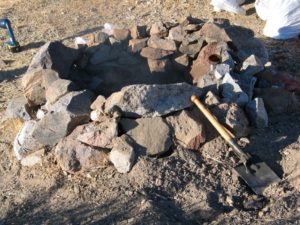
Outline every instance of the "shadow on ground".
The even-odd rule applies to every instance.
[[[7,80],[8,82],[8,80],[12,80],[17,78],[21,75],[25,73],[27,69],[27,66],[23,66],[23,67],[11,70],[7,70],[3,71],[3,70],[1,71],[0,69],[0,82]]]

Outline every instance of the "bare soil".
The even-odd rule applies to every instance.
[[[216,133],[212,127],[207,124],[208,142],[204,144],[197,153],[175,148],[171,155],[161,158],[140,158],[129,174],[118,174],[112,166],[87,173],[81,173],[73,175],[61,172],[51,151],[46,154],[42,164],[30,168],[22,167],[13,155],[11,142],[22,123],[12,120],[4,122],[4,115],[8,100],[21,94],[20,77],[26,70],[32,57],[43,43],[50,40],[62,40],[66,45],[73,46],[74,37],[88,34],[100,30],[105,21],[125,27],[136,25],[148,25],[160,20],[167,21],[180,21],[188,15],[202,19],[227,18],[233,24],[253,30],[255,36],[262,40],[268,48],[270,59],[275,68],[289,72],[294,76],[300,77],[300,40],[276,41],[261,36],[264,23],[256,16],[253,2],[246,4],[247,16],[232,15],[226,12],[214,13],[208,0],[92,0],[88,1],[72,0],[1,0],[0,5],[0,17],[6,17],[11,20],[18,40],[23,47],[23,51],[16,54],[9,53],[1,44],[0,49],[0,58],[8,64],[0,69],[0,137],[0,225],[5,224],[300,224],[300,173],[300,119],[299,114],[274,116],[270,118],[270,127],[260,130],[254,130],[249,137],[250,144],[242,143],[247,151],[256,153],[263,159],[283,178],[280,183],[269,188],[266,192],[267,198],[258,197],[235,175],[231,171],[230,167],[234,162],[225,143]],[[0,40],[5,40],[5,31],[0,29]]]

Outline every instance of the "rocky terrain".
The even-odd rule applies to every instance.
[[[247,10],[247,16],[231,15],[225,12],[213,13],[208,1],[92,1],[88,4],[77,1],[4,1],[0,3],[0,14],[11,19],[18,40],[24,48],[19,54],[11,54],[1,45],[0,84],[1,97],[0,164],[0,199],[1,203],[0,224],[298,224],[300,215],[299,190],[300,131],[299,108],[299,83],[295,78],[299,77],[299,40],[279,41],[270,40],[261,36],[263,22],[256,17],[252,2],[244,6]],[[237,163],[237,159],[214,129],[200,114],[188,99],[192,93],[201,97],[223,124],[237,136],[239,144],[247,151],[258,155],[282,178],[280,182],[269,187],[262,196],[255,195],[251,190],[231,169]],[[83,37],[87,42],[88,48],[75,49],[74,37]],[[110,36],[101,31],[107,22],[117,26]],[[1,31],[1,39],[5,40],[5,33]],[[142,26],[150,27],[143,32]],[[50,60],[40,60],[50,56]],[[99,82],[99,72],[102,76]]]

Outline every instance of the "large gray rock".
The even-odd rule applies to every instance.
[[[84,125],[83,124],[83,129],[82,134],[78,135],[77,140],[78,140],[83,143],[94,147],[107,148],[112,148],[112,143],[113,139],[117,137],[118,133],[118,125],[115,119],[114,119],[107,118],[107,119],[102,121],[98,123],[91,123]]]
[[[222,81],[221,87],[221,91],[222,97],[231,102],[234,102],[241,105],[244,105],[248,103],[249,99],[248,95],[243,91],[239,85],[232,77],[228,72],[224,77]]]
[[[28,100],[30,105],[31,105],[35,106],[44,104],[46,101],[45,93],[48,88],[53,82],[59,78],[59,77],[58,73],[53,70],[49,69],[47,69],[37,68],[39,69],[31,70],[22,76],[22,85],[24,90],[24,94],[25,96]]]
[[[28,72],[36,68],[51,69],[57,72],[61,78],[68,78],[70,70],[74,62],[78,59],[79,55],[79,51],[75,49],[69,48],[62,44],[61,42],[56,41],[54,42],[48,42],[42,46],[33,58],[30,65],[29,64]]]
[[[76,138],[81,132],[83,128],[82,126],[79,126],[67,137],[61,140],[58,144],[55,149],[55,155],[59,165],[63,170],[71,173],[76,172],[80,170],[88,170],[95,169],[108,166],[109,162],[107,153],[105,150],[97,149],[91,147],[79,142]]]
[[[51,104],[55,103],[59,98],[63,96],[72,91],[76,91],[79,90],[79,87],[73,82],[69,80],[62,79],[58,79],[52,83],[51,84],[47,89],[45,95],[47,102]]]
[[[15,153],[17,159],[20,160],[24,157],[42,148],[43,146],[34,138],[33,134],[34,128],[36,124],[36,121],[32,120],[28,121],[26,121],[23,125],[16,137],[13,144],[14,153]]]
[[[179,113],[179,114],[172,116],[167,117],[166,120],[168,124],[172,127],[174,136],[177,143],[185,148],[192,150],[198,150],[201,144],[205,142],[206,138],[203,125],[200,121],[196,121],[188,111],[184,110]]]
[[[264,128],[268,126],[268,115],[264,105],[263,99],[261,98],[256,98],[254,99],[246,105],[246,112],[252,124],[253,125],[258,128]]]
[[[117,171],[121,173],[125,173],[129,172],[133,165],[135,160],[135,153],[132,144],[126,134],[114,140],[114,146],[110,153],[109,154],[109,159],[113,164]]]
[[[161,155],[169,150],[172,144],[171,137],[170,129],[163,118],[157,117],[153,118],[145,118],[134,120],[129,119],[125,119],[121,120],[121,126],[123,130],[127,131],[127,135],[136,142],[139,148],[140,153],[143,154],[144,152],[148,155],[153,156],[157,156]]]
[[[9,101],[6,111],[6,116],[9,118],[21,118],[21,119],[26,121],[31,119],[31,114],[30,116],[31,111],[30,107],[29,107],[27,99],[23,96],[18,96],[20,97],[13,98],[13,99]]]
[[[198,96],[203,94],[202,90],[194,86],[190,85],[186,83],[179,83],[175,84],[151,85],[132,85],[125,87],[120,91],[112,94],[107,100],[105,104],[105,113],[112,113],[116,110],[120,109],[124,114],[137,117],[141,116],[146,117],[151,117],[162,116],[168,114],[172,112],[181,110],[192,106],[192,102],[190,100],[190,96],[194,94]]]
[[[91,92],[87,91],[82,91],[78,92],[71,92],[59,99],[55,104],[50,106],[48,110],[49,111],[41,120],[37,122],[33,132],[33,136],[42,144],[51,146],[56,144],[61,139],[67,135],[77,126],[88,122],[90,118],[90,106],[94,98],[94,96]]]

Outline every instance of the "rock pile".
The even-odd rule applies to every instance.
[[[206,22],[188,18],[180,24],[158,22],[149,27],[143,26],[136,26],[130,29],[116,29],[106,30],[90,35],[86,44],[77,45],[77,49],[69,48],[58,42],[49,42],[42,47],[34,57],[27,71],[21,79],[25,95],[12,100],[8,106],[7,116],[21,118],[25,121],[14,142],[14,151],[17,158],[25,165],[30,165],[40,161],[41,154],[36,154],[42,149],[52,149],[61,168],[71,173],[83,170],[89,170],[107,166],[112,163],[120,173],[128,173],[140,155],[159,157],[169,152],[178,145],[185,149],[196,150],[205,142],[205,130],[200,120],[195,118],[191,110],[190,96],[194,94],[202,98],[206,104],[224,125],[239,137],[247,136],[250,126],[261,128],[268,126],[268,116],[267,111],[275,113],[299,109],[297,98],[282,88],[273,89],[274,82],[267,78],[264,65],[267,61],[267,53],[263,45],[256,39],[247,37],[237,40],[234,28],[225,22]],[[277,94],[283,99],[289,99],[283,109],[274,103]],[[246,48],[245,42],[251,43],[253,50]]]

